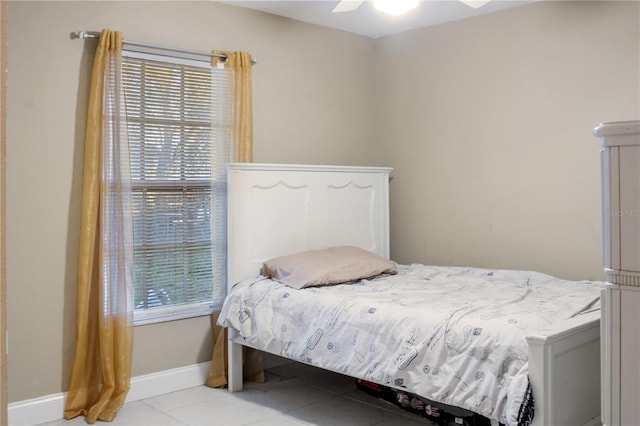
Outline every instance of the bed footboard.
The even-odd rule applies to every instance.
[[[570,327],[566,327],[546,336],[527,336],[529,348],[529,376],[533,391],[535,406],[533,425],[539,426],[550,425],[558,426],[567,425],[592,425],[599,424],[601,403],[600,368],[600,312],[593,312],[571,320]]]

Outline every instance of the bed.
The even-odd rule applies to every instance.
[[[600,328],[599,296],[602,283],[565,281],[535,272],[443,267],[423,265],[397,265],[398,272],[336,285],[296,289],[260,275],[265,260],[306,251],[345,246],[363,249],[382,258],[389,259],[389,213],[388,204],[389,168],[247,164],[231,164],[228,168],[228,295],[218,323],[229,329],[229,391],[242,390],[242,346],[248,346],[347,375],[411,392],[432,400],[469,409],[502,424],[525,423],[533,407],[533,425],[573,425],[598,424],[600,416]],[[502,303],[530,299],[530,305]],[[497,334],[490,334],[490,323],[497,323]]]

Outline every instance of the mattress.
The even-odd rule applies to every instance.
[[[546,334],[571,318],[598,309],[600,292],[605,283],[586,281],[566,281],[539,272],[416,265],[398,265],[398,274],[330,286],[297,290],[262,276],[240,282],[232,288],[224,303],[218,322],[222,326],[232,328],[249,345],[284,357],[381,384],[407,390],[431,400],[464,408],[508,425],[518,424],[528,391],[528,351],[526,336]]]

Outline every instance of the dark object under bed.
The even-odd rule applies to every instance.
[[[358,389],[379,398],[392,403],[403,409],[425,418],[440,426],[458,425],[467,426],[491,426],[491,420],[481,415],[468,410],[432,401],[414,394],[364,380],[358,379],[356,381]],[[532,399],[527,399],[531,406],[527,409],[520,410],[522,413],[529,412],[533,413],[533,403]],[[528,422],[523,420],[522,426],[526,425],[530,423],[531,419]]]

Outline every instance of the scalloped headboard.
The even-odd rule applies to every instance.
[[[232,285],[239,281],[259,274],[263,261],[270,258],[307,250],[342,245],[351,245],[361,247],[389,259],[389,224],[388,187],[391,168],[264,164],[250,163],[232,163],[227,166],[228,182],[228,248],[228,284]]]

